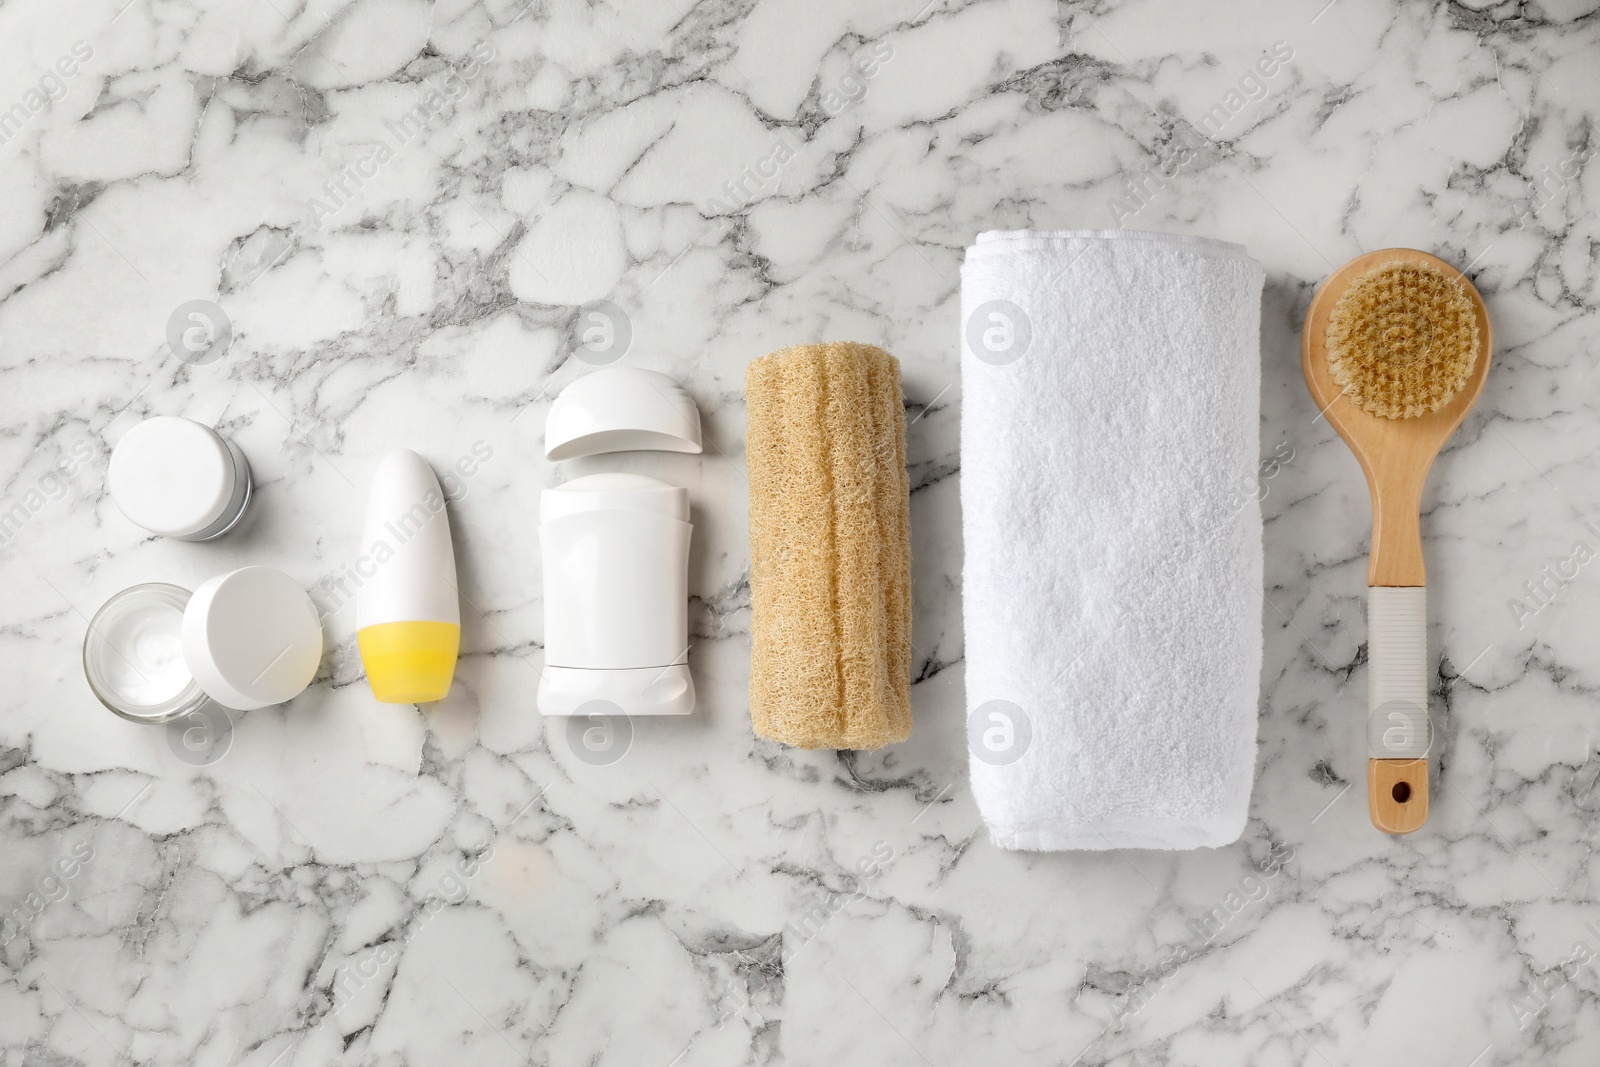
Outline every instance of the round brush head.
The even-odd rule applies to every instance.
[[[1431,266],[1395,261],[1357,278],[1336,302],[1329,315],[1326,342],[1332,379],[1355,405],[1374,415],[1391,419],[1414,417],[1443,408],[1467,383],[1477,360],[1480,338],[1475,306],[1461,280]]]

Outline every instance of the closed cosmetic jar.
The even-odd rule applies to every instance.
[[[251,497],[252,481],[248,462],[240,449],[209,426],[178,416],[155,416],[134,427],[115,445],[109,463],[107,483],[112,498],[127,519],[152,533],[185,541],[207,541],[228,531],[242,518]]]

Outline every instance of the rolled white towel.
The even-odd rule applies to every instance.
[[[981,813],[997,846],[1033,850],[1215,847],[1237,840],[1245,825],[1253,775],[1262,637],[1262,528],[1258,495],[1261,268],[1239,246],[1205,239],[1126,231],[1100,232],[993,232],[980,234],[962,266],[961,494],[965,553],[963,594],[971,781]]]

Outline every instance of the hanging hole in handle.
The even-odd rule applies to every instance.
[[[1409,783],[1403,781],[1395,783],[1391,791],[1391,795],[1396,802],[1403,804],[1409,801],[1412,790]]]

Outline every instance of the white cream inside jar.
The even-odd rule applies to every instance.
[[[191,596],[188,590],[161,583],[150,583],[123,590],[105,603],[90,624],[84,643],[84,670],[92,691],[108,709],[128,720],[155,724],[173,720],[204,703],[206,699],[183,657],[181,630],[184,610]]]

